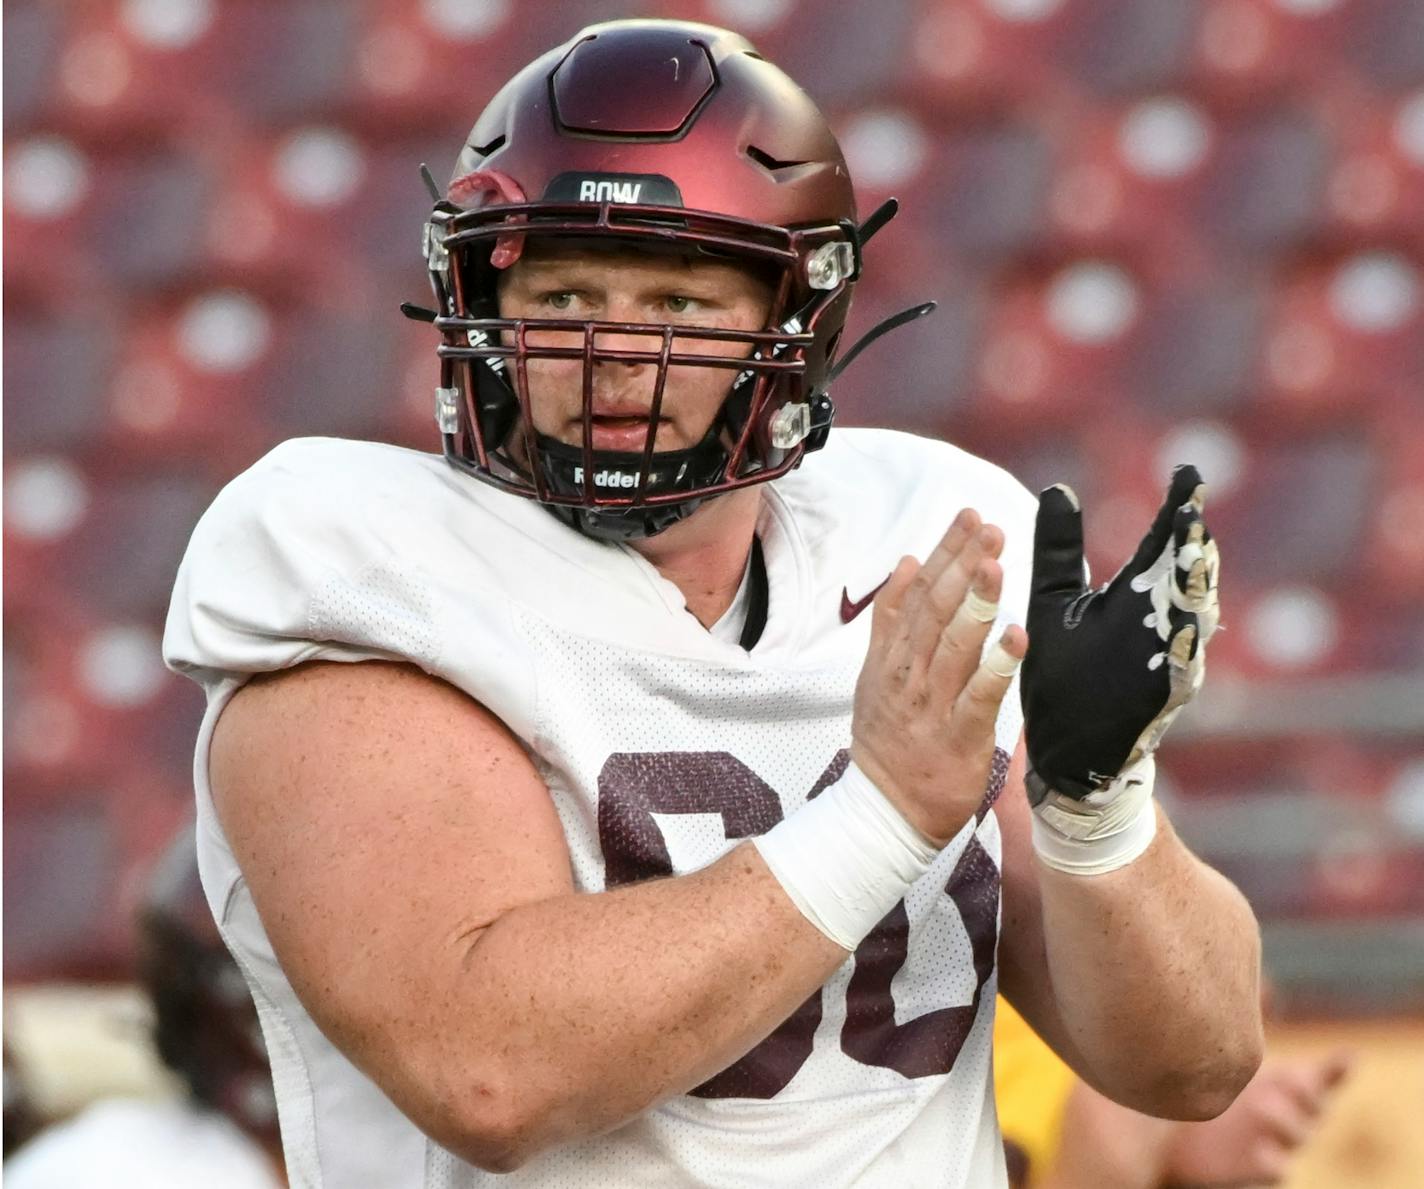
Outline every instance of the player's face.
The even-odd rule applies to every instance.
[[[518,261],[501,278],[498,292],[500,317],[612,321],[754,331],[765,329],[772,297],[770,286],[753,272],[731,263],[628,251],[613,252],[530,242]],[[593,367],[593,448],[611,451],[638,451],[644,449],[659,366],[651,362],[596,362]],[[659,452],[693,447],[705,436],[736,378],[736,369],[695,366],[669,367],[654,443]],[[528,364],[529,397],[536,431],[574,446],[583,441],[583,363],[582,359],[531,359]],[[749,355],[749,345],[683,338],[675,340],[673,351],[737,358]],[[598,348],[649,352],[661,349],[661,335],[598,333]],[[582,346],[582,332],[552,330],[528,333],[530,346]]]

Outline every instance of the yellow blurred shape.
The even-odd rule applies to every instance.
[[[1273,1024],[1268,1035],[1268,1051],[1275,1056],[1324,1056],[1343,1048],[1355,1054],[1353,1068],[1328,1107],[1318,1132],[1305,1144],[1285,1184],[1288,1189],[1415,1189],[1424,1185],[1424,1020],[1358,1023],[1337,1022]]]

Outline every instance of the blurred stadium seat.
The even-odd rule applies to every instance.
[[[1295,423],[1316,419],[1344,419],[1374,412],[1391,403],[1391,393],[1410,392],[1419,399],[1421,370],[1424,366],[1424,269],[1408,254],[1392,246],[1321,261],[1314,260],[1282,268],[1262,337],[1259,357],[1262,415]]]
[[[1020,100],[1057,101],[1070,89],[1061,48],[1076,15],[1074,7],[1051,0],[923,0],[918,9],[910,61],[910,82],[923,103],[951,112],[989,107],[1002,109]]]
[[[1340,52],[1352,29],[1359,27],[1363,10],[1372,7],[1369,3],[1343,3],[1338,0],[1204,0],[1195,39],[1194,70],[1200,86],[1231,99],[1262,98],[1284,91],[1312,91],[1336,81],[1345,68]]]
[[[1424,408],[1416,399],[1410,409],[1408,397],[1399,396],[1396,412],[1382,416],[1374,434],[1382,461],[1377,496],[1371,508],[1371,524],[1366,544],[1363,571],[1376,604],[1385,616],[1412,611],[1417,615],[1424,613],[1424,489]]]
[[[1391,91],[1419,86],[1424,79],[1424,12],[1414,0],[1360,0],[1348,16],[1352,23],[1344,32],[1342,49],[1345,60],[1365,85]]]
[[[1007,437],[1032,432],[1061,432],[1066,424],[1101,424],[1097,419],[1129,400],[1124,369],[1131,347],[1141,333],[1148,296],[1140,277],[1116,261],[1090,258],[1073,260],[1050,270],[1023,270],[1005,280],[985,321],[977,366],[975,403],[970,417]]]
[[[870,21],[860,0],[674,0],[656,5],[656,15],[697,20],[742,30],[764,56],[778,64],[808,89],[827,112],[868,106],[890,93],[902,78],[914,35],[917,0],[880,0]],[[630,15],[626,5],[611,13],[604,4],[604,17]]]
[[[1222,251],[1254,253],[1291,251],[1318,230],[1323,206],[1327,145],[1320,123],[1307,106],[1282,102],[1251,109],[1222,124],[1221,143],[1209,183],[1203,189],[1196,217],[1220,239]]]
[[[1335,149],[1326,188],[1327,233],[1341,242],[1364,246],[1390,241],[1424,255],[1424,87],[1395,97],[1362,91],[1336,106],[1330,118]]]
[[[163,833],[173,831],[191,812],[191,795],[181,786],[140,771],[112,772],[91,780],[68,778],[62,784],[29,779],[22,795],[7,794],[4,851],[6,892],[4,956],[7,982],[24,982],[41,978],[112,979],[125,977],[131,968],[132,917],[139,878],[151,864]]]
[[[11,394],[5,405],[6,452],[9,457],[40,451],[80,452],[92,447],[104,432],[103,392],[119,346],[118,320],[110,307],[98,305],[77,332],[62,306],[41,302],[37,296],[7,295],[3,375],[5,392]]]
[[[5,227],[7,279],[56,301],[82,291],[98,314],[120,294],[163,288],[192,276],[200,261],[203,212],[211,198],[212,172],[202,156],[181,145],[146,139],[111,141],[95,133],[91,139],[40,133],[15,141],[6,156]]]
[[[106,440],[119,457],[131,462],[161,463],[165,459],[207,460],[220,469],[234,461],[254,458],[271,434],[263,409],[270,393],[264,380],[283,343],[295,332],[291,322],[276,319],[277,304],[250,290],[218,289],[190,291],[132,307],[123,347],[109,377],[104,395]]]
[[[99,0],[72,8],[54,70],[37,108],[44,118],[66,128],[111,134],[193,137],[198,143],[231,130],[234,124],[280,120],[295,112],[326,109],[339,97],[350,57],[354,22],[361,6],[321,0],[292,0],[279,4],[255,4],[221,0]]]
[[[5,6],[4,14],[6,29],[3,58],[3,119],[7,137],[12,129],[31,125],[43,110],[46,96],[51,86],[65,30],[72,14],[68,7],[37,0],[15,0]]]

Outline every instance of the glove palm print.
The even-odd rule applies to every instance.
[[[1030,799],[1037,805],[1052,791],[1081,801],[1106,788],[1122,771],[1152,753],[1171,722],[1200,687],[1204,674],[1204,646],[1218,627],[1218,549],[1202,518],[1203,486],[1195,466],[1175,469],[1164,503],[1132,559],[1107,584],[1091,590],[1085,583],[1081,510],[1075,494],[1060,484],[1041,492],[1035,535],[1031,596],[1027,620],[1029,645],[1022,672],[1022,698],[1026,727]]]

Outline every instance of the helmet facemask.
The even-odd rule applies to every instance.
[[[818,383],[829,359],[816,323],[837,305],[842,320],[859,261],[854,225],[844,224],[795,231],[672,207],[573,203],[506,203],[469,209],[439,202],[426,231],[427,260],[439,305],[441,380],[436,406],[446,457],[455,467],[497,487],[542,503],[561,520],[593,538],[619,540],[651,536],[686,516],[710,496],[779,477],[823,441],[831,417],[831,404]],[[674,324],[500,317],[496,291],[501,269],[512,266],[531,237],[548,242],[691,254],[752,268],[773,282],[768,326],[757,331]],[[654,367],[648,430],[641,451],[613,451],[594,447],[595,367],[614,364]],[[673,368],[712,368],[727,376],[727,394],[701,441],[683,449],[655,451],[656,427],[667,397],[669,370]],[[530,363],[561,359],[581,362],[582,440],[576,445],[536,431],[530,380]],[[711,345],[744,347],[737,354],[722,354]]]

